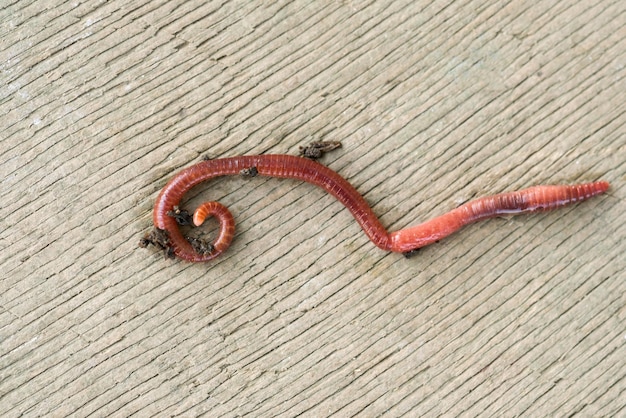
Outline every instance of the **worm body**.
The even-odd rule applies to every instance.
[[[399,231],[390,233],[392,251],[409,252],[435,242],[453,233],[464,226],[478,221],[498,216],[552,210],[562,206],[588,199],[606,191],[610,185],[606,182],[605,181],[572,185],[552,185],[536,186],[518,191],[505,193],[479,198],[466,203],[451,211],[416,226]]]
[[[170,215],[178,206],[185,193],[200,182],[219,176],[243,174],[296,179],[311,183],[324,189],[348,208],[371,241],[380,248],[390,251],[407,253],[446,237],[465,225],[484,219],[505,214],[514,214],[548,210],[587,199],[606,191],[610,185],[605,181],[573,185],[549,186],[538,186],[519,191],[484,197],[469,202],[447,213],[419,225],[399,231],[388,233],[359,192],[336,172],[310,159],[287,155],[260,155],[235,157],[203,161],[182,171],[169,181],[157,198],[153,212],[153,222],[158,231],[165,231],[166,241],[163,245],[170,254],[195,262],[213,259],[227,249],[234,234],[234,220],[227,208],[216,202],[203,203],[195,212],[193,220],[196,225],[201,224],[208,215],[216,216],[220,223],[220,232],[216,242],[207,246],[199,246],[184,237],[179,229],[176,218]]]
[[[195,226],[201,226],[208,215],[209,216],[215,216],[220,223],[219,234],[217,238],[213,244],[210,252],[211,258],[214,258],[226,250],[230,245],[234,236],[235,228],[234,218],[228,208],[218,202],[211,201],[202,203],[195,211],[193,217],[193,222]]]

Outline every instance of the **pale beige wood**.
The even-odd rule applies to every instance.
[[[617,416],[626,414],[626,299],[625,110],[626,8],[622,0],[511,2],[488,1],[274,2],[99,1],[69,2],[11,1],[1,10],[0,191],[0,415],[5,416],[151,416],[401,416]],[[207,198],[222,200],[235,214],[238,230],[232,248],[215,262],[196,265],[164,259],[158,252],[137,248],[138,239],[151,227],[151,208],[158,191],[173,174],[207,154],[213,158],[252,153],[296,153],[300,144],[319,139],[343,141],[343,147],[322,160],[357,186],[390,231],[411,225],[478,196],[547,183],[568,183],[606,179],[612,184],[609,194],[557,212],[483,222],[425,249],[411,260],[381,251],[371,244],[345,209],[322,191],[290,180],[232,178],[211,182],[191,194],[189,207]]]

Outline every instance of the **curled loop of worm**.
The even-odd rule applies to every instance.
[[[219,221],[219,232],[218,236],[212,244],[207,244],[203,252],[195,248],[197,252],[207,253],[211,258],[215,258],[227,249],[230,245],[234,236],[235,228],[235,222],[233,216],[227,207],[218,202],[212,201],[202,203],[195,211],[193,215],[193,222],[195,226],[201,226],[207,217],[213,216]]]
[[[609,188],[609,183],[602,181],[572,185],[538,186],[518,191],[484,197],[470,201],[449,212],[413,227],[388,233],[359,192],[336,172],[310,159],[287,155],[260,155],[235,157],[203,161],[182,171],[169,181],[157,198],[153,212],[154,231],[140,242],[144,246],[151,243],[163,249],[168,256],[176,256],[189,261],[206,261],[216,257],[228,248],[234,235],[234,218],[226,207],[217,202],[205,202],[194,212],[193,221],[198,226],[208,216],[215,216],[220,224],[219,236],[212,244],[196,239],[184,237],[178,227],[176,211],[185,193],[199,183],[215,177],[245,173],[264,176],[296,179],[311,183],[324,189],[347,207],[372,242],[382,249],[395,252],[410,253],[417,249],[435,242],[453,233],[465,225],[495,216],[550,210],[587,199],[604,192]]]

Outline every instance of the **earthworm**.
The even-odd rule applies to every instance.
[[[193,215],[193,224],[200,225],[208,215],[215,216],[220,223],[220,234],[212,245],[201,240],[183,237],[178,225],[182,216],[178,206],[186,192],[199,183],[215,177],[229,175],[257,175],[301,180],[321,187],[347,207],[372,242],[383,250],[409,254],[422,247],[440,240],[468,224],[496,216],[545,211],[587,199],[604,192],[609,188],[609,183],[604,181],[571,185],[549,185],[531,187],[526,189],[479,198],[468,202],[447,213],[413,227],[388,233],[359,192],[336,172],[310,159],[292,155],[258,155],[206,160],[183,170],[172,178],[158,195],[153,211],[153,220],[156,230],[141,241],[142,246],[152,243],[164,249],[169,256],[176,256],[192,262],[206,261],[216,257],[227,249],[234,235],[234,219],[226,207],[216,202],[208,202],[201,205]]]

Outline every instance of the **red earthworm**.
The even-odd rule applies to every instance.
[[[308,182],[323,188],[347,207],[372,242],[382,249],[406,254],[446,237],[466,225],[484,219],[506,214],[515,214],[549,210],[586,199],[604,192],[608,189],[610,183],[602,181],[575,185],[537,186],[518,191],[484,197],[470,201],[445,214],[413,227],[394,232],[388,233],[359,192],[336,172],[310,159],[287,155],[260,155],[234,157],[203,161],[182,171],[169,181],[157,198],[153,212],[155,232],[141,241],[143,246],[152,243],[166,250],[166,254],[190,261],[206,261],[214,258],[227,249],[234,234],[234,219],[226,207],[216,202],[203,203],[196,211],[193,218],[195,225],[201,224],[208,215],[215,215],[220,223],[219,237],[212,245],[198,239],[184,238],[177,223],[183,215],[179,214],[178,205],[186,192],[199,183],[217,176],[243,174],[296,179]]]

